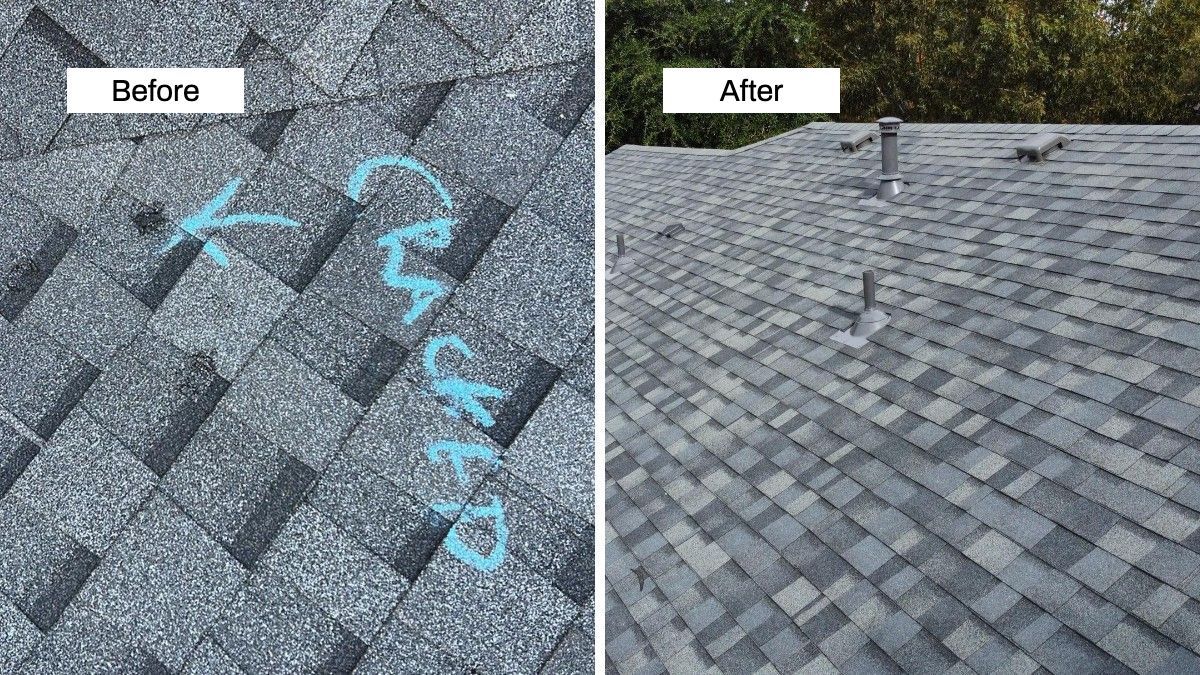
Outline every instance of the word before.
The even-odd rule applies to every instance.
[[[723,102],[729,97],[736,102],[748,101],[759,102],[778,101],[783,84],[756,84],[754,80],[744,78],[738,87],[732,79],[726,81],[721,96],[719,100]]]
[[[159,83],[156,78],[151,78],[148,84],[131,84],[128,80],[120,79],[113,79],[113,102],[123,102],[131,100],[140,102],[145,101],[171,102],[181,100],[191,102],[199,101],[200,93],[198,85],[194,84],[175,84]]]

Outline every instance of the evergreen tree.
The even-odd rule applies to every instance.
[[[661,68],[673,66],[840,67],[842,71],[841,121],[867,121],[892,114],[912,122],[1200,123],[1200,0],[813,0],[689,0],[612,0],[608,5],[608,147],[625,143],[736,147],[798,126],[815,117],[799,115],[664,115],[661,111]]]
[[[607,144],[610,150],[625,143],[701,147],[738,147],[802,125],[815,117],[810,115],[754,114],[741,115],[669,114],[662,113],[662,68],[667,67],[803,67],[811,64],[811,56],[806,48],[811,38],[811,26],[804,16],[801,0],[611,0],[606,7],[606,107]]]

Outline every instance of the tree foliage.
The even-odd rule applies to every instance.
[[[607,7],[607,45],[608,147],[626,143],[736,147],[803,124],[813,115],[666,115],[661,112],[661,68],[673,66],[776,67],[842,67],[842,121],[865,121],[892,114],[910,121],[971,122],[1200,123],[1200,0],[777,0],[609,0]]]

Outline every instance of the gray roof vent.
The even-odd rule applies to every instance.
[[[863,131],[852,134],[841,139],[840,144],[842,151],[846,153],[852,153],[857,151],[867,144],[875,141],[877,137],[874,131],[864,130]]]
[[[1055,148],[1062,149],[1068,144],[1069,139],[1061,134],[1053,133],[1040,133],[1022,140],[1016,147],[1016,153],[1018,161],[1025,159],[1034,162],[1044,161],[1048,153]]]
[[[875,297],[875,279],[873,270],[865,270],[863,274],[863,284],[864,308],[854,323],[848,330],[835,333],[832,339],[837,342],[844,344],[856,349],[865,345],[870,336],[888,324],[890,316],[877,308]]]
[[[655,238],[665,237],[670,239],[673,235],[677,234],[685,229],[682,224],[676,223],[665,228],[656,234]]]
[[[877,199],[885,201],[890,200],[904,190],[904,183],[899,170],[898,157],[898,131],[902,120],[894,117],[886,117],[878,120],[881,138],[882,158],[882,171],[880,177],[880,183],[876,195]]]

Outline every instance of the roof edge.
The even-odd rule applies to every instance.
[[[658,152],[670,154],[678,154],[720,156],[734,155],[754,148],[758,146],[797,134],[822,122],[811,122],[806,125],[765,138],[753,143],[734,149],[717,149],[627,144],[620,146],[608,154],[612,155],[624,149],[640,152]]]

